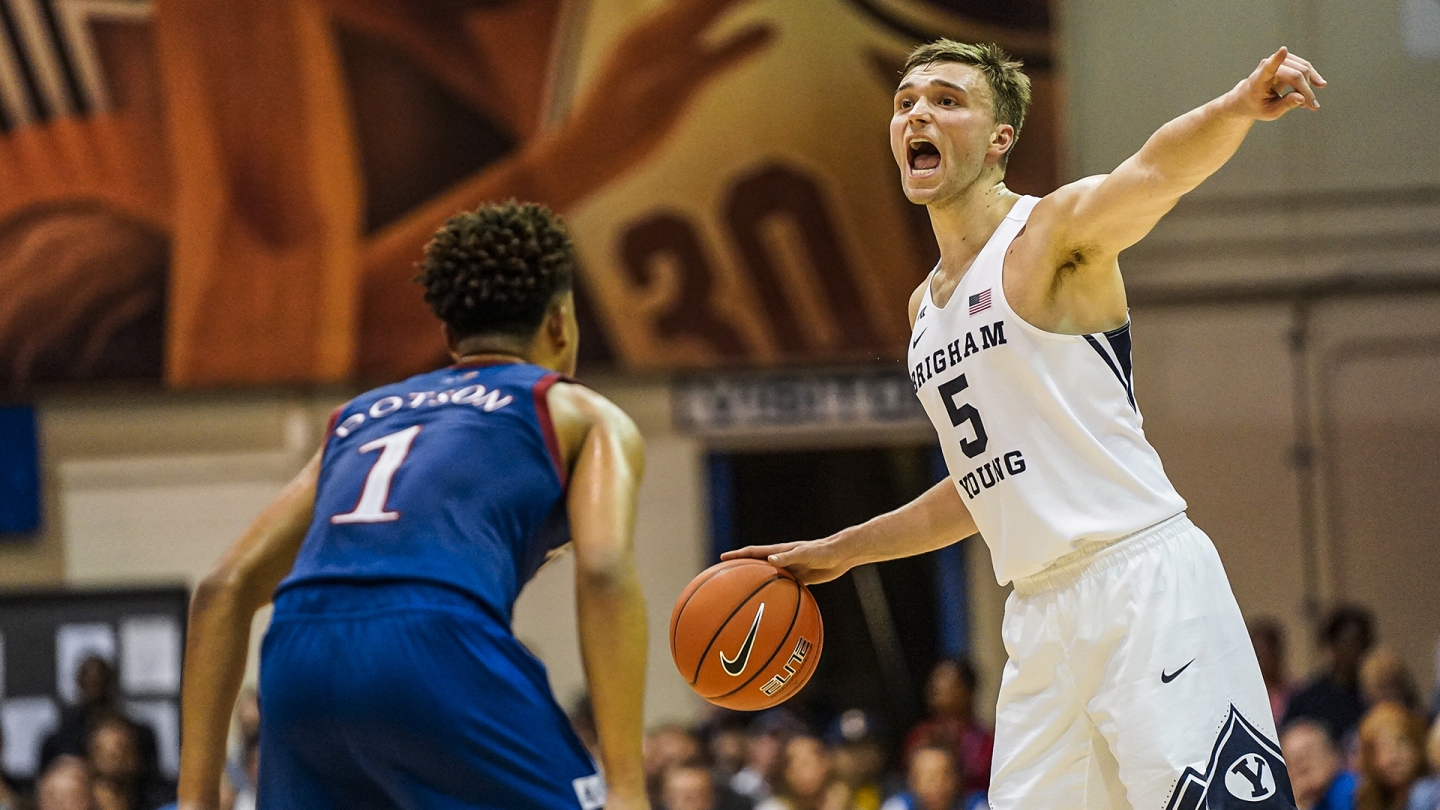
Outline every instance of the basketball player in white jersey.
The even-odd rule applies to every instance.
[[[735,551],[726,557],[765,557],[811,583],[832,580],[853,566],[933,550],[979,531],[989,545],[998,581],[1014,583],[1002,630],[1009,658],[1000,689],[989,801],[995,810],[1295,808],[1257,660],[1217,553],[1206,535],[1193,525],[1143,432],[1131,381],[1129,319],[1117,254],[1139,241],[1176,202],[1231,158],[1254,122],[1274,120],[1295,108],[1319,109],[1313,89],[1326,83],[1309,63],[1282,48],[1226,94],[1166,124],[1133,156],[1108,175],[1085,178],[1038,199],[1009,192],[1002,180],[1029,101],[1029,81],[1001,50],[941,40],[918,48],[908,60],[895,99],[889,138],[907,198],[927,206],[941,251],[941,262],[911,298],[910,376],[940,438],[950,477],[911,503],[826,539]]]

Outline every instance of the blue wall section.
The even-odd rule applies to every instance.
[[[940,652],[942,657],[955,658],[968,655],[970,647],[968,635],[969,605],[966,550],[960,541],[934,552]],[[937,446],[932,452],[932,473],[936,481],[948,479],[948,473],[941,450]],[[967,542],[979,542],[977,538]]]
[[[736,547],[733,527],[735,503],[733,462],[730,455],[722,453],[709,453],[707,458],[710,511],[710,535],[711,543],[710,564],[718,563],[722,553]]]
[[[0,410],[0,534],[28,533],[38,530],[40,522],[40,490],[35,411],[27,406],[2,406]]]

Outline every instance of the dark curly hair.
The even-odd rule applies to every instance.
[[[487,333],[529,338],[539,328],[554,297],[573,288],[575,260],[573,247],[562,220],[543,205],[510,201],[503,204],[483,206],[473,212],[462,212],[451,217],[426,246],[417,281],[425,287],[424,300],[459,339]]]

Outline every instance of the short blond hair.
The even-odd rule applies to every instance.
[[[972,44],[945,39],[941,39],[917,47],[908,55],[901,76],[909,75],[912,71],[937,63],[957,63],[973,66],[985,75],[992,95],[993,115],[996,122],[1012,126],[1017,141],[1031,101],[1031,81],[1021,70],[1024,64],[993,43]],[[1014,141],[1002,160],[1002,167],[1007,163],[1014,146]]]

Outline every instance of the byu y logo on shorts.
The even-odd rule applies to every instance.
[[[1202,774],[1192,767],[1183,772],[1166,810],[1292,810],[1296,807],[1290,782],[1278,745],[1270,741],[1232,706]]]

